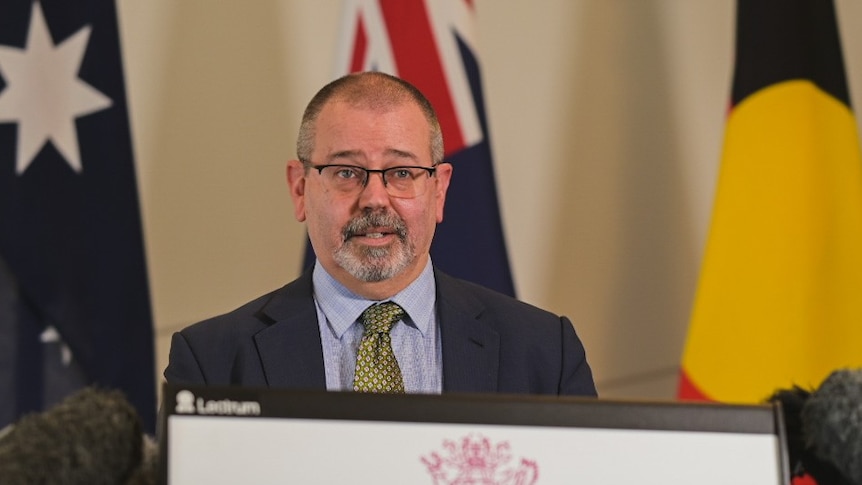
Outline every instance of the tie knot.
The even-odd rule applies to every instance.
[[[365,333],[389,333],[392,325],[404,316],[405,312],[400,306],[392,302],[386,302],[372,305],[365,310],[360,317],[360,319],[365,328]]]

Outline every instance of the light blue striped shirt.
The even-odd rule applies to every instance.
[[[418,278],[403,290],[385,301],[393,301],[404,309],[406,316],[392,327],[391,334],[393,349],[404,379],[405,390],[409,393],[442,393],[442,360],[439,331],[436,315],[436,286],[430,257],[425,268]],[[365,309],[378,301],[369,300],[354,294],[331,276],[320,264],[316,262],[313,272],[314,296],[321,336],[327,389],[331,391],[352,390],[357,350],[361,340],[364,328],[358,319]]]

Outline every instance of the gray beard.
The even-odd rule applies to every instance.
[[[336,252],[334,258],[337,264],[358,280],[366,282],[378,282],[386,280],[395,276],[405,269],[414,258],[415,252],[412,246],[403,241],[390,247],[381,247],[369,248],[357,246],[348,242]]]
[[[334,259],[336,263],[355,278],[365,282],[379,282],[392,278],[404,270],[415,258],[415,247],[409,242],[406,225],[400,218],[391,213],[374,212],[376,213],[365,213],[349,222],[342,231],[344,242],[340,248],[334,253]],[[388,247],[366,247],[353,243],[350,238],[355,234],[365,232],[369,227],[384,226],[393,227],[399,240]]]

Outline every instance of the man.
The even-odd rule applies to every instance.
[[[443,142],[439,123],[429,102],[415,87],[390,75],[367,72],[345,76],[322,88],[308,105],[303,117],[297,143],[298,160],[287,162],[287,179],[297,220],[305,223],[318,260],[312,269],[293,282],[230,313],[194,325],[174,334],[165,376],[168,382],[289,388],[421,393],[476,392],[593,395],[597,394],[583,348],[569,320],[479,286],[446,275],[434,268],[428,254],[437,223],[442,222],[444,205],[453,167],[443,161]]]

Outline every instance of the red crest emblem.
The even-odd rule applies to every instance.
[[[514,464],[508,440],[493,445],[489,439],[480,435],[467,435],[458,443],[448,440],[443,441],[443,453],[434,452],[421,458],[434,480],[434,485],[534,485],[538,478],[538,466],[535,461],[522,458]]]

